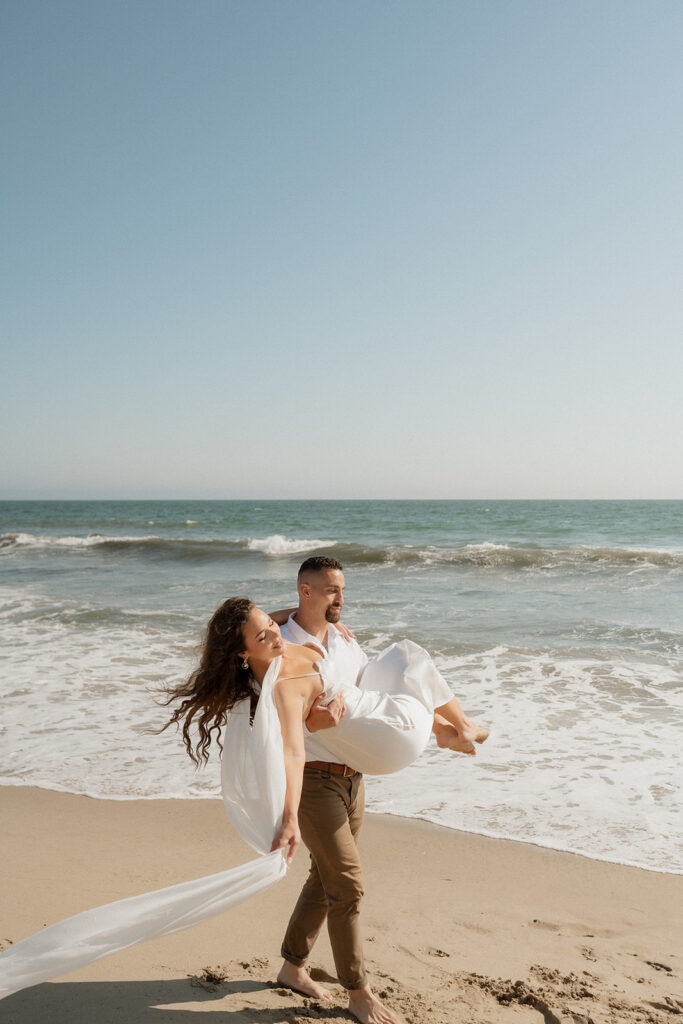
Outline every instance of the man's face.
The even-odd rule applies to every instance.
[[[344,601],[345,580],[343,572],[335,569],[325,569],[311,575],[307,581],[302,583],[302,591],[308,602],[309,607],[314,614],[324,617],[327,622],[334,623],[339,621]]]

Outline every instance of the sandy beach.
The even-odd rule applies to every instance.
[[[604,863],[514,842],[493,840],[405,819],[368,815],[362,838],[366,888],[363,914],[372,984],[407,1021],[449,1024],[543,1021],[547,1023],[671,1022],[683,1013],[683,878]],[[302,849],[284,881],[249,902],[192,930],[144,943],[50,983],[20,992],[0,1001],[0,1022],[14,1024],[191,1022],[196,1012],[215,1013],[233,1024],[292,1024],[309,1020],[348,1021],[342,989],[336,985],[327,937],[321,938],[312,963],[314,976],[328,980],[335,996],[332,1008],[300,997],[275,985],[282,931],[307,867],[307,855]],[[218,801],[104,801],[30,788],[1,787],[3,863],[0,938],[3,948],[52,922],[95,905],[244,863],[252,853],[233,832]]]

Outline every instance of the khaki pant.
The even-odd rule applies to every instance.
[[[355,989],[365,985],[366,981],[359,924],[359,906],[363,893],[361,867],[356,844],[364,814],[364,784],[360,773],[347,777],[332,775],[326,771],[305,768],[302,795],[299,810],[299,823],[303,840],[311,854],[311,868],[288,925],[281,951],[284,958],[297,966],[304,965],[326,918],[337,975],[341,984],[348,989]]]

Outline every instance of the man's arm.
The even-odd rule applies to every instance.
[[[293,607],[288,609],[283,609],[268,613],[273,621],[279,626],[283,626],[288,621],[289,617],[297,611],[297,607]]]

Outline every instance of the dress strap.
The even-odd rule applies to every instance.
[[[303,673],[290,676],[286,677],[278,677],[277,682],[284,681],[292,679],[310,677],[314,676],[318,676],[321,674],[318,672],[312,672],[308,673]]]

